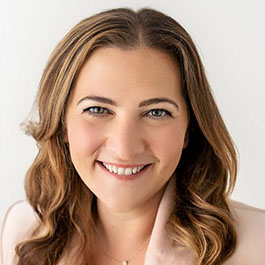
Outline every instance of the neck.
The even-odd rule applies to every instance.
[[[133,210],[120,212],[108,208],[104,203],[97,199],[98,217],[97,225],[100,239],[99,238],[99,243],[104,251],[116,258],[123,258],[128,257],[128,258],[140,249],[146,246],[146,250],[151,235],[160,201],[164,192],[164,188],[157,193],[154,197],[139,207]]]

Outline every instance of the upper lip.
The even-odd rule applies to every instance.
[[[121,168],[131,168],[143,166],[148,165],[148,163],[144,164],[119,164],[110,162],[106,162],[100,161],[99,162],[114,166]]]

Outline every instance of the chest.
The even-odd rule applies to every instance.
[[[92,255],[91,258],[92,265],[103,265],[101,264],[108,265],[145,265],[145,261],[146,249],[130,259],[122,261],[121,259],[117,259],[115,258],[105,254],[100,250],[95,251]]]

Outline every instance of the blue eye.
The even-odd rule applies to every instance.
[[[88,113],[90,115],[95,115],[93,116],[100,115],[104,115],[108,113],[111,113],[105,108],[97,106],[92,106],[94,107],[89,107],[83,110],[83,113]]]
[[[162,109],[154,109],[150,110],[148,113],[147,111],[147,116],[148,116],[153,119],[166,119],[172,117],[172,115],[169,111]]]
[[[169,111],[168,111],[164,109],[153,109],[149,111],[145,114],[145,115],[152,119],[158,120],[167,119],[173,116],[172,115]],[[83,110],[83,113],[87,113],[88,115],[95,116],[104,116],[112,113],[107,109],[99,106],[91,106],[93,107],[89,107]]]

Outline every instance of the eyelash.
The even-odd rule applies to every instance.
[[[88,113],[88,115],[97,116],[104,116],[112,113],[107,109],[102,107],[96,106],[91,106],[93,107],[89,107],[83,110],[83,113]],[[154,116],[149,116],[149,118],[157,120],[167,119],[172,117],[172,113],[164,109],[156,108],[158,109],[153,109],[145,113],[146,114],[150,113],[154,111],[159,111],[160,113],[162,112],[164,113],[163,116],[156,117]],[[103,111],[103,113],[102,114],[102,112],[98,113],[91,111],[91,109],[95,109]],[[104,112],[108,112],[106,113],[104,113]]]

